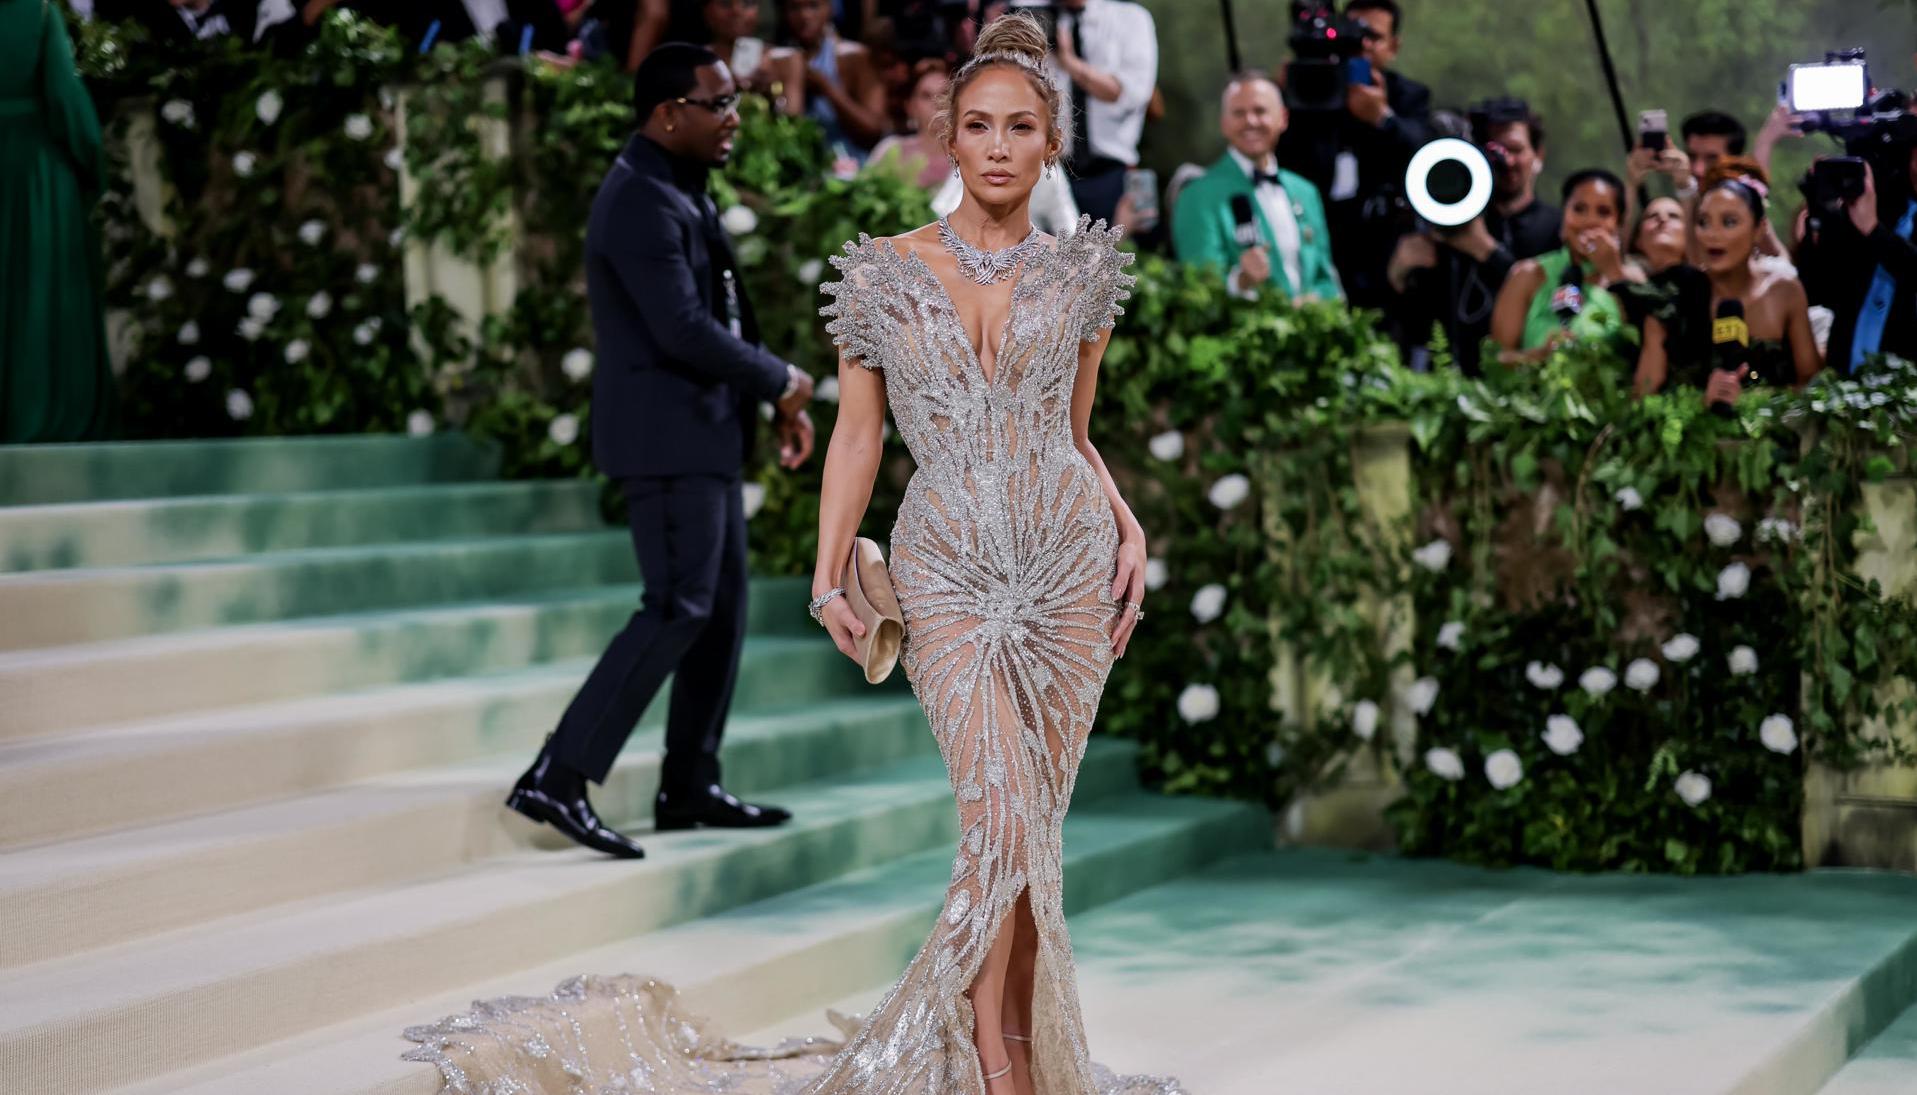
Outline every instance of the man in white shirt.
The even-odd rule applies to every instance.
[[[1124,192],[1125,170],[1138,164],[1138,145],[1157,77],[1158,51],[1154,20],[1145,8],[1128,0],[1061,0],[1055,62],[1073,100],[1073,132],[1068,164],[1074,198],[1081,212],[1111,223]]]
[[[1226,269],[1230,292],[1242,298],[1253,296],[1267,285],[1294,302],[1343,299],[1343,290],[1333,260],[1319,191],[1302,176],[1279,168],[1273,151],[1289,120],[1277,85],[1264,73],[1248,72],[1234,79],[1226,88],[1221,106],[1221,131],[1229,144],[1225,156],[1182,190],[1172,210],[1174,247],[1180,261]]]

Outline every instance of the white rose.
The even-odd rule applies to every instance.
[[[1717,580],[1716,600],[1741,598],[1748,590],[1751,574],[1749,567],[1740,561],[1729,564],[1720,571]]]
[[[178,342],[183,345],[195,345],[200,341],[201,333],[196,320],[189,320],[181,326],[176,337]]]
[[[241,151],[234,154],[231,160],[233,171],[238,177],[245,178],[252,176],[256,168],[257,162],[257,155],[248,151]]]
[[[1189,723],[1203,722],[1215,717],[1219,710],[1219,695],[1216,689],[1208,684],[1189,684],[1181,691],[1176,704],[1179,715]]]
[[[1675,779],[1674,788],[1681,799],[1689,806],[1696,807],[1711,797],[1712,785],[1709,778],[1694,771],[1685,771]]]
[[[1521,780],[1523,773],[1522,763],[1515,752],[1509,749],[1500,749],[1486,757],[1484,766],[1485,776],[1496,790],[1506,790],[1515,785]]]
[[[380,272],[378,267],[370,263],[362,263],[356,268],[355,277],[359,283],[370,285],[378,279]]]
[[[247,303],[248,315],[263,322],[271,321],[278,313],[281,306],[276,297],[269,293],[262,292],[251,295]]]
[[[245,292],[252,285],[255,275],[251,270],[243,267],[231,270],[223,277],[223,284],[230,291],[237,293]]]
[[[173,125],[191,127],[195,118],[195,110],[191,103],[183,99],[174,98],[167,101],[162,107],[160,113],[163,119]]]
[[[839,402],[841,395],[840,382],[836,376],[828,375],[818,381],[813,392],[816,399],[833,403]]]
[[[1227,592],[1223,584],[1209,583],[1200,588],[1194,595],[1190,604],[1190,612],[1199,623],[1208,623],[1220,617],[1227,598]]]
[[[1435,641],[1440,648],[1456,651],[1460,648],[1461,640],[1464,630],[1464,625],[1458,621],[1448,621],[1440,628]]]
[[[1662,653],[1667,660],[1674,663],[1681,663],[1689,660],[1699,652],[1700,644],[1696,637],[1686,633],[1680,633],[1662,645]]]
[[[1734,675],[1750,675],[1755,673],[1760,665],[1755,651],[1749,645],[1739,645],[1732,650],[1728,657],[1729,671]]]
[[[1287,752],[1281,742],[1274,741],[1267,744],[1266,758],[1270,766],[1274,768],[1281,766]]]
[[[1620,489],[1614,493],[1614,499],[1623,510],[1634,511],[1642,508],[1643,500],[1641,494],[1634,488],[1626,486]]]
[[[765,488],[763,484],[752,481],[744,481],[741,486],[743,509],[745,517],[749,520],[762,508],[765,500]]]
[[[1756,537],[1759,542],[1788,542],[1796,537],[1797,528],[1794,523],[1786,519],[1774,517],[1766,517],[1759,522]]]
[[[1440,746],[1427,750],[1424,758],[1427,769],[1442,779],[1455,782],[1463,777],[1464,771],[1461,759],[1455,751]]]
[[[380,330],[381,322],[378,317],[371,317],[354,327],[353,337],[356,344],[364,346],[372,343]]]
[[[1613,690],[1617,682],[1616,676],[1610,669],[1603,667],[1592,667],[1584,672],[1579,679],[1579,685],[1588,694],[1594,697],[1601,697]]]
[[[562,371],[567,378],[575,382],[582,382],[591,375],[594,364],[594,357],[591,351],[581,347],[567,351],[561,362]]]
[[[436,424],[433,415],[424,409],[416,409],[410,413],[407,419],[407,430],[410,436],[422,436],[429,435],[434,432]]]
[[[730,234],[736,236],[748,234],[754,231],[758,224],[758,217],[752,209],[742,204],[736,204],[725,210],[721,217],[722,226]]]
[[[276,90],[269,89],[260,95],[256,101],[256,114],[260,121],[269,126],[275,123],[282,111],[284,103],[281,96]]]
[[[1563,671],[1555,665],[1532,661],[1527,664],[1525,672],[1527,680],[1535,687],[1544,690],[1554,690],[1561,686],[1564,678]]]
[[[404,165],[404,156],[400,148],[396,146],[387,151],[383,157],[383,161],[386,167],[395,172],[401,171]]]
[[[1703,527],[1709,541],[1715,546],[1726,547],[1736,543],[1742,533],[1741,524],[1735,519],[1722,513],[1713,513],[1704,518]]]
[[[1439,538],[1414,551],[1413,558],[1418,565],[1431,572],[1439,572],[1445,570],[1452,556],[1453,548],[1447,539]]]
[[[1656,685],[1661,675],[1661,671],[1656,663],[1644,658],[1637,658],[1627,665],[1624,676],[1624,683],[1629,687],[1640,692],[1647,692]]]
[[[404,227],[396,227],[389,233],[388,240],[390,247],[397,249],[401,246],[406,237],[406,231]]]
[[[1369,700],[1360,700],[1352,708],[1352,730],[1356,736],[1365,741],[1373,740],[1380,718],[1381,711],[1377,703]]]
[[[1583,739],[1581,729],[1571,717],[1561,714],[1553,714],[1547,718],[1547,728],[1543,735],[1546,746],[1559,756],[1567,756],[1576,752],[1581,746]]]
[[[326,225],[318,219],[309,219],[301,224],[298,230],[298,237],[309,246],[317,246],[324,237],[326,230]]]
[[[570,446],[578,440],[579,424],[576,416],[569,414],[560,414],[553,419],[548,430],[549,438],[556,444],[563,446]]]
[[[244,421],[252,416],[254,409],[253,401],[246,391],[239,389],[233,389],[228,392],[226,402],[226,408],[230,417],[235,420]]]
[[[1144,580],[1147,590],[1154,591],[1163,587],[1168,580],[1168,567],[1162,558],[1152,557],[1147,559],[1144,574]]]
[[[363,113],[353,113],[346,117],[343,124],[343,133],[350,139],[357,141],[364,141],[372,136],[374,129],[371,119]]]
[[[265,322],[249,316],[241,320],[236,329],[238,334],[247,341],[257,341],[265,332]]]
[[[1430,712],[1438,695],[1440,686],[1435,678],[1427,676],[1416,679],[1410,686],[1406,694],[1407,701],[1415,713],[1422,716]]]
[[[1178,459],[1184,453],[1184,439],[1181,432],[1170,430],[1154,435],[1148,442],[1148,450],[1153,457],[1161,461],[1172,461]]]
[[[201,382],[209,378],[212,370],[211,360],[202,354],[191,359],[186,363],[184,373],[185,377],[189,382],[196,383]]]
[[[1762,720],[1759,730],[1760,739],[1766,748],[1781,754],[1793,753],[1799,745],[1792,720],[1784,714],[1774,714]]]
[[[802,261],[797,269],[797,277],[802,285],[811,286],[816,286],[819,282],[823,272],[824,264],[823,260],[815,257]]]
[[[323,289],[310,296],[306,306],[306,312],[309,317],[316,320],[325,318],[332,311],[333,302],[329,293]]]
[[[290,364],[297,364],[303,361],[309,356],[310,346],[306,340],[296,339],[287,344],[284,351],[284,360]]]
[[[188,276],[196,279],[205,277],[210,271],[210,264],[204,257],[196,257],[188,262],[185,271]]]
[[[157,275],[148,282],[145,288],[145,295],[149,300],[157,303],[171,298],[174,294],[174,289],[170,280],[163,275]]]
[[[1222,477],[1213,483],[1208,492],[1208,499],[1213,505],[1222,510],[1228,510],[1243,502],[1250,494],[1250,483],[1245,475],[1234,473]]]

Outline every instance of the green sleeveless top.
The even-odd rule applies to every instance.
[[[1552,298],[1572,260],[1568,248],[1561,248],[1536,257],[1546,277],[1532,299],[1526,317],[1520,350],[1540,349],[1562,325],[1552,310]],[[1588,277],[1583,287],[1583,309],[1568,326],[1573,335],[1582,340],[1604,339],[1617,334],[1624,326],[1623,311],[1615,296],[1609,291],[1596,285]]]

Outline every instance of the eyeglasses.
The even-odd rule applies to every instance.
[[[721,117],[737,112],[740,97],[737,93],[709,100],[684,97],[677,97],[673,101],[680,104],[699,106]]]

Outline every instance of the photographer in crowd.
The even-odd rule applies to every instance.
[[[1183,190],[1173,210],[1173,243],[1179,261],[1227,270],[1229,290],[1241,297],[1253,296],[1261,286],[1271,285],[1291,301],[1342,299],[1343,293],[1333,261],[1322,203],[1316,189],[1301,176],[1278,167],[1273,150],[1287,123],[1287,112],[1275,82],[1263,72],[1241,73],[1226,86],[1221,107],[1221,130],[1228,144],[1227,153]]]
[[[1552,350],[1570,340],[1594,340],[1615,337],[1624,327],[1623,311],[1611,290],[1625,282],[1643,278],[1626,264],[1620,237],[1624,205],[1624,183],[1608,170],[1590,169],[1574,173],[1564,184],[1559,248],[1516,264],[1501,288],[1492,321],[1492,335],[1504,350],[1501,359],[1507,363],[1539,362]]]
[[[1544,169],[1545,132],[1542,120],[1522,99],[1502,98],[1484,102],[1471,111],[1471,130],[1493,167],[1494,196],[1492,204],[1485,214],[1486,229],[1517,260],[1534,258],[1559,247],[1563,214],[1558,208],[1537,198],[1536,182]]]
[[[1881,142],[1865,160],[1830,160],[1814,166],[1810,184],[1812,211],[1799,259],[1812,302],[1830,307],[1834,316],[1829,342],[1829,361],[1849,373],[1878,353],[1917,359],[1917,245],[1911,241],[1917,221],[1917,117],[1907,116],[1885,123]],[[1846,180],[1861,174],[1861,183]]]
[[[1113,223],[1125,190],[1126,172],[1139,163],[1138,146],[1157,80],[1158,44],[1153,17],[1142,5],[1125,0],[1058,0],[1053,59],[1072,100],[1073,122],[1067,165],[1073,198],[1080,212]]]
[[[1386,266],[1406,225],[1397,208],[1404,174],[1411,155],[1431,139],[1430,92],[1426,87],[1391,70],[1402,43],[1403,15],[1395,0],[1350,0],[1343,15],[1365,27],[1358,73],[1368,72],[1369,80],[1350,80],[1342,110],[1324,111],[1292,109],[1293,122],[1277,151],[1279,164],[1303,177],[1325,196],[1335,263],[1353,307],[1383,307],[1391,298]]]
[[[1721,111],[1707,110],[1692,115],[1683,122],[1680,131],[1692,176],[1692,184],[1682,196],[1694,197],[1703,185],[1707,173],[1724,157],[1744,155],[1747,142],[1747,131],[1737,119]]]

